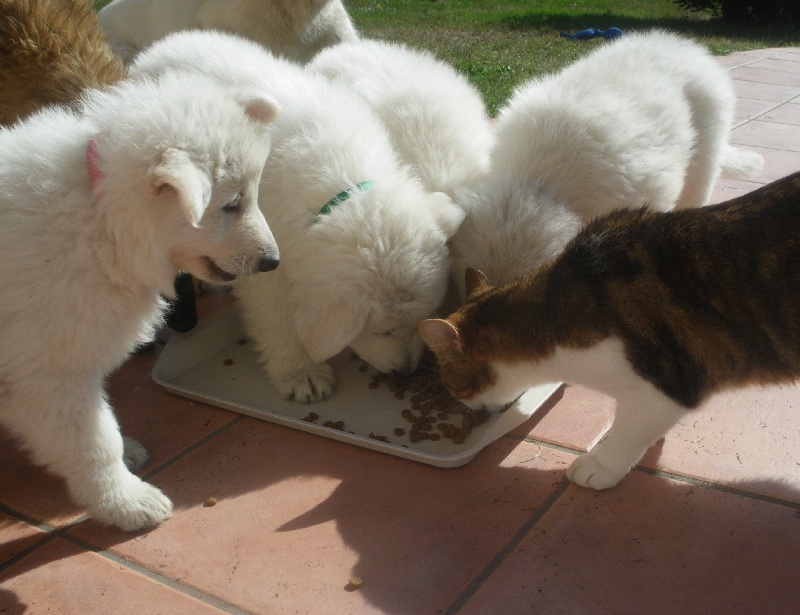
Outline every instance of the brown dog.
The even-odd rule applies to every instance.
[[[110,45],[88,0],[0,0],[0,125],[8,125],[31,114],[41,108],[53,104],[75,105],[86,89],[94,89],[113,84],[126,77],[126,69]],[[175,289],[178,299],[172,300],[166,323],[174,330],[187,331],[196,325],[195,289],[190,275],[181,273],[176,278]]]
[[[88,0],[0,0],[0,124],[10,124],[49,104],[74,104],[86,88],[99,88],[116,82],[125,77],[126,71],[121,61],[113,52]]]

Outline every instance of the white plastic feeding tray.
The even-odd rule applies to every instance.
[[[401,415],[402,410],[410,407],[407,399],[400,400],[385,386],[369,389],[372,371],[363,371],[348,349],[331,360],[336,376],[336,390],[328,400],[307,404],[284,400],[273,389],[257,359],[253,343],[247,339],[234,306],[202,321],[190,334],[172,334],[153,369],[153,379],[169,391],[185,397],[293,428],[378,451],[441,467],[455,467],[468,463],[486,446],[525,421],[559,388],[560,384],[547,384],[529,390],[502,413],[492,413],[488,421],[474,428],[464,442],[457,444],[450,439],[409,441],[409,423]],[[341,429],[323,426],[324,421],[343,422]],[[319,416],[315,423],[304,419],[312,412]],[[404,428],[404,435],[395,435],[395,428]]]

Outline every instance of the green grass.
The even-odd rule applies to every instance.
[[[629,31],[661,27],[687,35],[708,46],[713,53],[720,55],[735,51],[769,47],[800,46],[800,32],[797,27],[778,25],[757,28],[730,25],[709,19],[706,15],[686,12],[670,0],[402,0],[343,0],[362,36],[391,40],[430,50],[465,74],[479,88],[492,115],[502,105],[516,85],[534,76],[555,71],[594,48],[602,40],[568,41],[560,36],[561,30],[572,33],[591,27],[603,29],[613,26]],[[100,9],[110,0],[95,0],[94,5]]]
[[[709,19],[706,15],[686,12],[670,0],[538,0],[500,1],[476,0],[344,0],[352,19],[363,36],[391,40],[430,50],[465,74],[479,88],[492,114],[508,98],[514,86],[534,76],[555,71],[602,43],[601,39],[586,41],[568,41],[560,36],[561,31],[573,33],[590,27],[604,29],[613,26],[629,31],[659,27],[682,33],[706,45],[717,55],[740,50],[785,46],[800,46],[800,33],[797,28],[779,25],[757,28],[734,26]]]

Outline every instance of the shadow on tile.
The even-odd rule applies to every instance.
[[[445,470],[426,466],[257,421],[244,420],[153,479],[176,504],[176,516],[147,534],[128,535],[87,522],[69,531],[71,535],[251,612],[282,612],[292,607],[301,612],[316,612],[314,606],[324,599],[327,612],[363,612],[359,606],[377,605],[383,612],[417,614],[446,609],[476,574],[512,539],[561,484],[572,455],[504,437],[463,468]],[[356,593],[344,590],[351,575],[361,576],[365,583]],[[202,506],[208,495],[219,501],[213,508]]]
[[[589,613],[593,615],[651,613],[797,613],[798,601],[795,588],[798,578],[795,561],[800,545],[800,526],[796,509],[645,475],[637,472],[625,479],[616,489],[598,494],[572,486],[494,570],[487,571],[488,578],[473,595],[463,597],[460,615],[477,615],[487,613]]]

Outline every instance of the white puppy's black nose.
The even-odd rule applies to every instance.
[[[261,272],[266,272],[271,271],[277,268],[280,262],[279,257],[270,256],[266,256],[261,259],[259,268]]]

